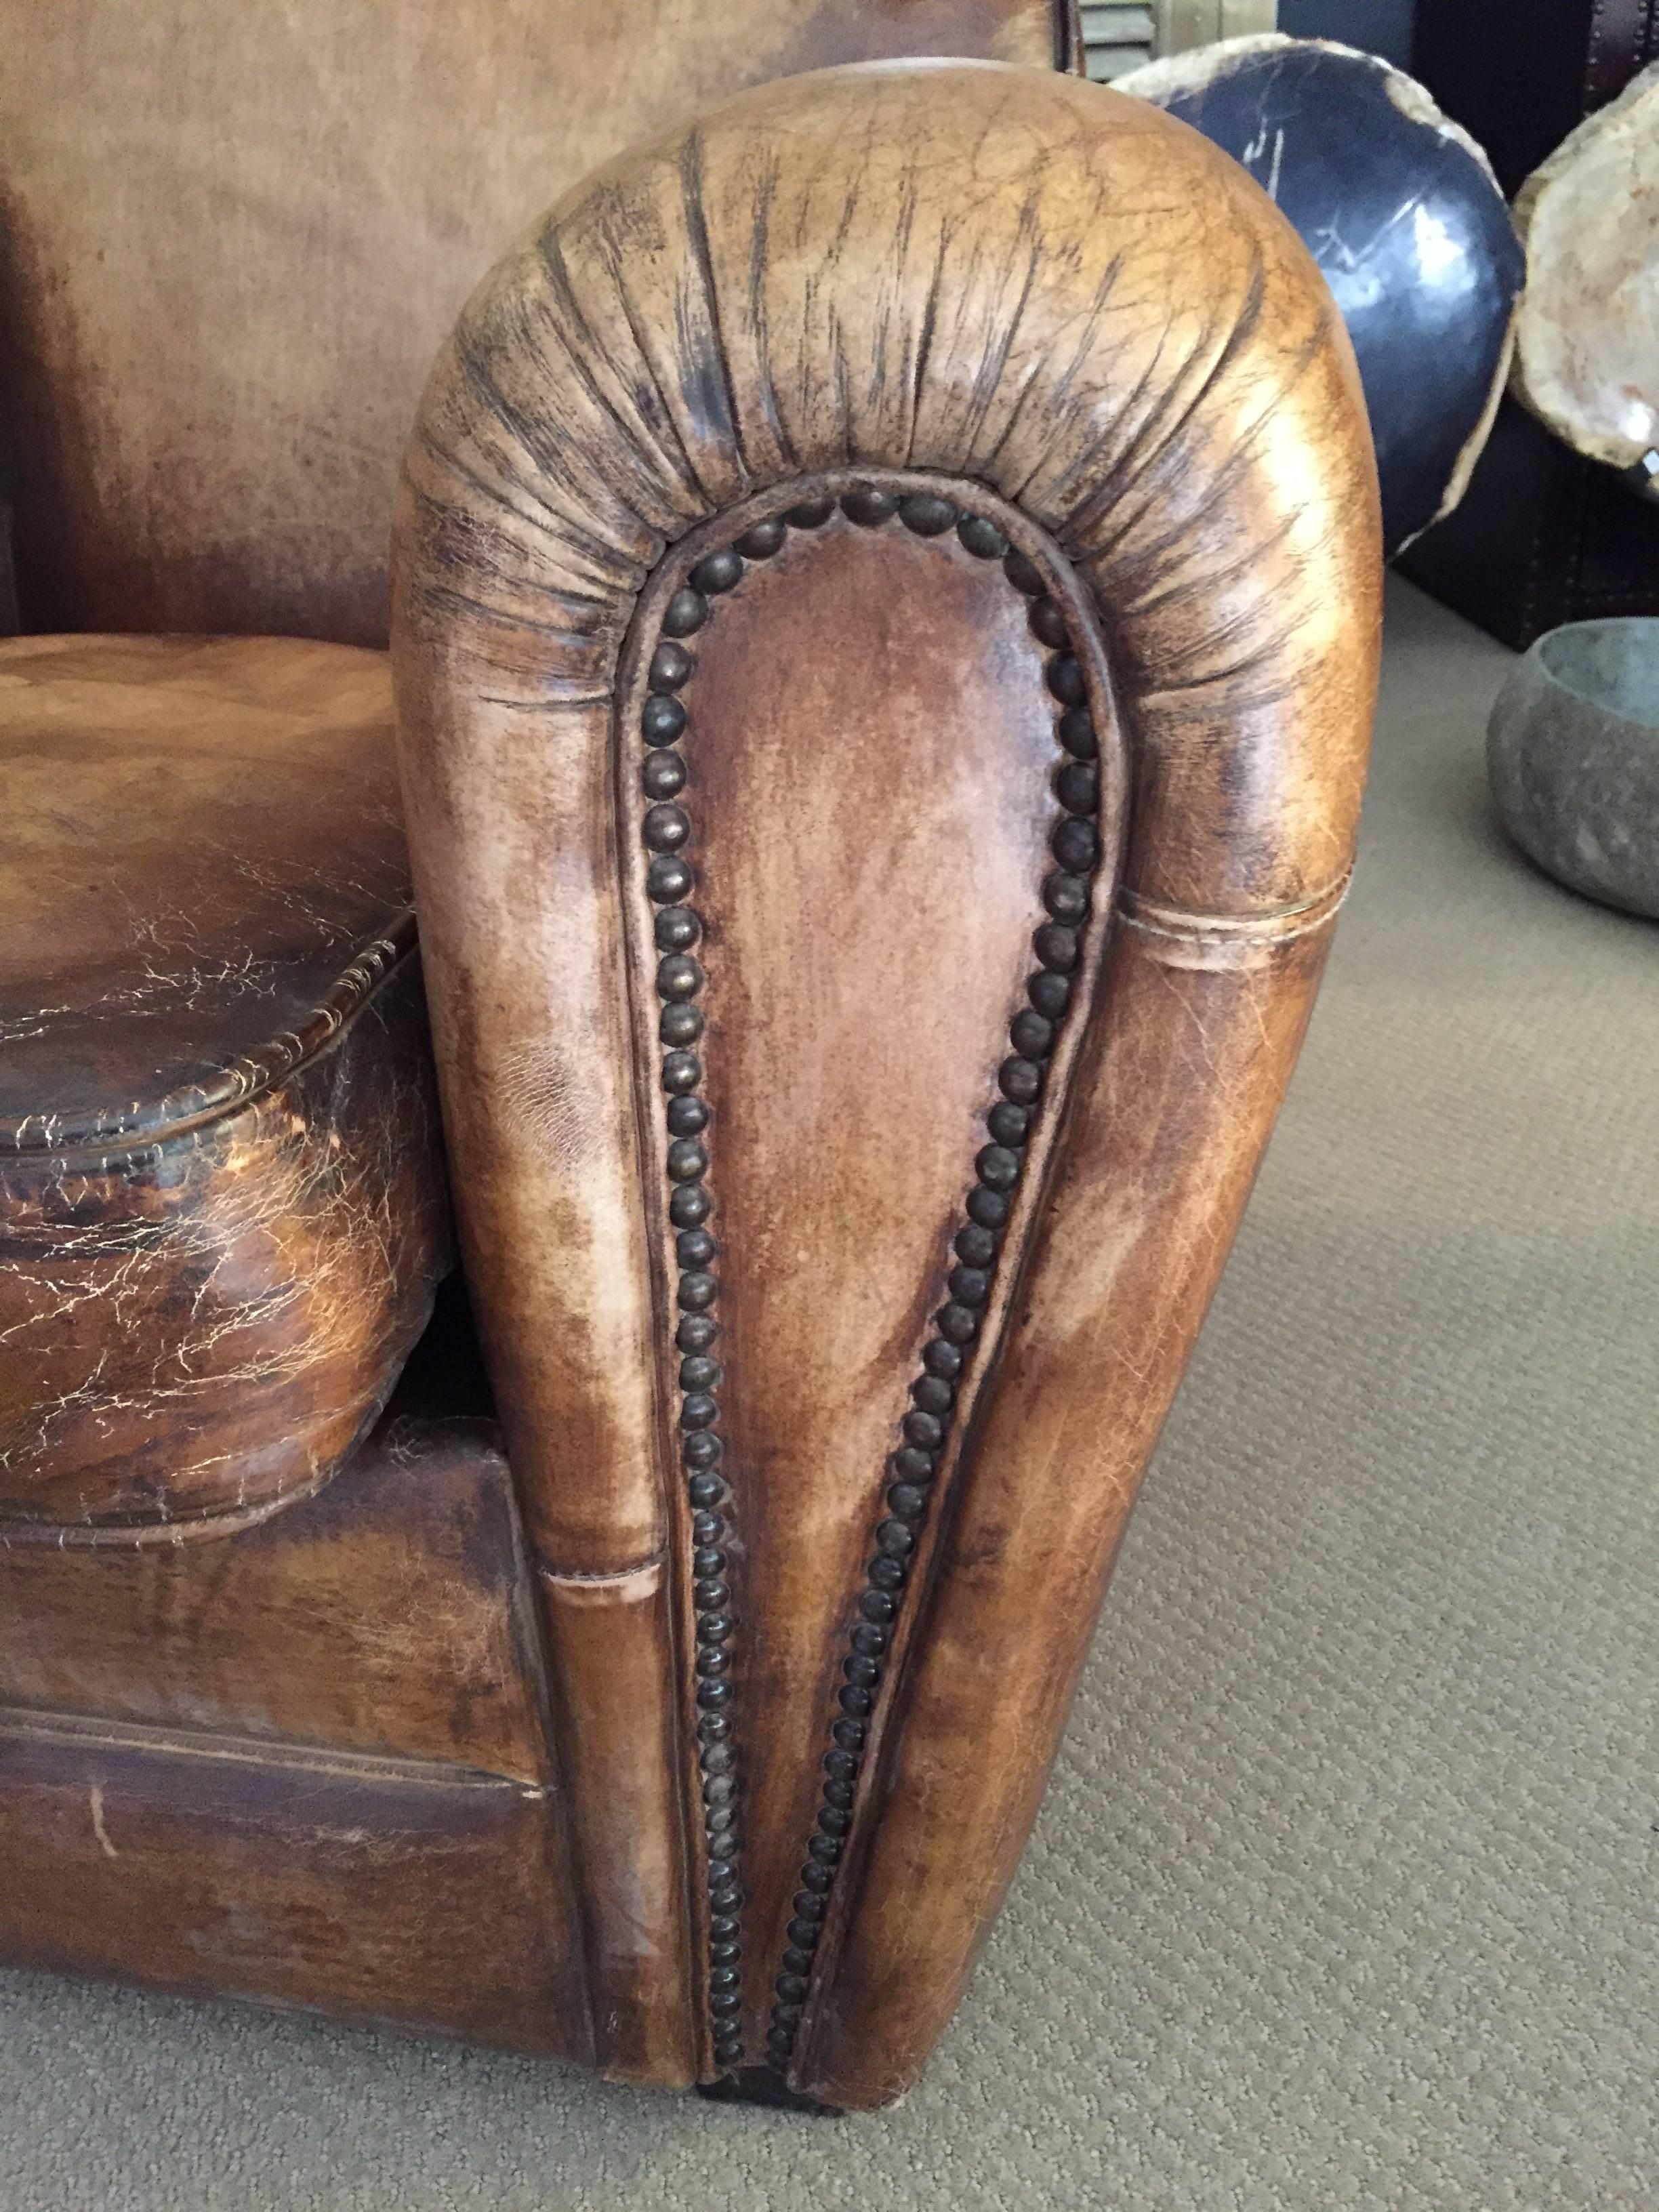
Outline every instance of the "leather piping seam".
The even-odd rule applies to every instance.
[[[201,1540],[223,1539],[251,1530],[291,1506],[314,1498],[356,1449],[366,1431],[361,1427],[349,1451],[317,1469],[304,1483],[249,1505],[199,1510],[161,1521],[136,1519],[70,1522],[0,1512],[0,1556],[15,1549],[40,1548],[67,1552],[127,1552],[173,1548]]]
[[[626,1583],[663,1570],[668,1564],[670,1554],[665,1547],[635,1563],[617,1569],[587,1571],[559,1569],[538,1561],[537,1575],[552,1588],[599,1589]]]
[[[1229,944],[1270,945],[1295,939],[1328,926],[1346,899],[1352,876],[1349,870],[1333,884],[1294,906],[1257,915],[1210,915],[1166,906],[1127,889],[1119,895],[1118,913],[1126,925],[1143,933],[1191,942],[1216,940]]]
[[[546,1787],[489,1769],[411,1753],[371,1752],[313,1743],[300,1739],[270,1739],[166,1723],[137,1723],[13,1706],[0,1707],[0,1743],[63,1748],[79,1747],[114,1754],[125,1753],[331,1776],[348,1781],[386,1782],[396,1785],[507,1793],[534,1801],[546,1797]]]
[[[84,1152],[121,1154],[145,1151],[242,1109],[296,1073],[326,1050],[383,985],[418,949],[415,911],[410,906],[395,916],[386,932],[362,945],[329,991],[299,1025],[238,1056],[203,1085],[193,1085],[166,1096],[153,1109],[154,1119],[113,1114],[57,1131],[57,1115],[33,1113],[0,1122],[0,1155],[58,1158]]]

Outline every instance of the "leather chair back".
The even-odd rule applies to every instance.
[[[836,63],[903,54],[957,54],[1051,66],[1057,58],[1054,0],[288,0],[280,7],[198,0],[0,0],[0,417],[15,444],[17,568],[27,629],[258,631],[383,643],[387,545],[395,467],[433,355],[471,288],[519,230],[599,162],[749,84]]]

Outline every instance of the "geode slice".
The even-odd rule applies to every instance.
[[[1614,101],[1585,120],[1527,180],[1516,198],[1514,217],[1528,252],[1530,275],[1518,319],[1514,384],[1516,396],[1561,437],[1586,456],[1634,472],[1659,450],[1659,68],[1658,62],[1639,75]]]
[[[1193,125],[1246,167],[1284,210],[1322,269],[1353,342],[1370,418],[1382,490],[1385,549],[1391,556],[1458,502],[1486,438],[1507,373],[1515,309],[1525,276],[1525,258],[1486,155],[1413,78],[1376,58],[1334,43],[1269,34],[1229,40],[1149,64],[1115,81],[1113,89],[1146,98]]]

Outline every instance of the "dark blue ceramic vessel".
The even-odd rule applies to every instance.
[[[1275,199],[1310,250],[1332,289],[1354,346],[1368,406],[1381,480],[1385,547],[1391,556],[1430,524],[1468,476],[1507,362],[1509,326],[1525,274],[1524,255],[1500,191],[1485,161],[1413,80],[1376,58],[1323,42],[1267,39],[1228,42],[1137,71],[1118,87],[1155,100],[1237,159]]]

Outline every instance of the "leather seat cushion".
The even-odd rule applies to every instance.
[[[130,1541],[242,1524],[325,1480],[383,1403],[450,1259],[447,1205],[392,750],[389,675],[380,653],[292,640],[36,636],[0,643],[0,755],[8,801],[0,825],[0,1540]]]

